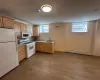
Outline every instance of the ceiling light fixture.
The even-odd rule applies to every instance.
[[[52,6],[47,4],[41,6],[41,10],[44,12],[50,12],[52,10]]]

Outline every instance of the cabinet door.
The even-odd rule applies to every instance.
[[[0,27],[3,27],[2,22],[2,17],[0,17]]]
[[[39,42],[36,42],[36,51],[44,52],[42,51],[44,51],[44,47],[43,43]]]
[[[39,36],[39,26],[35,25],[37,26],[33,26],[33,36]]]
[[[33,36],[33,26],[29,24],[27,24],[26,27],[27,31],[31,33],[31,36]]]
[[[21,24],[19,22],[15,22],[14,25],[14,29],[17,37],[20,37],[21,35],[21,29],[20,31]]]
[[[54,43],[44,43],[44,52],[50,53],[54,53]]]
[[[3,16],[3,26],[6,28],[12,28],[13,30],[14,26],[14,20],[9,18],[4,18]]]
[[[36,51],[42,51],[42,44],[40,42],[36,42]]]
[[[26,58],[26,46],[22,45],[23,46],[19,46],[18,49],[18,55],[19,61],[21,61]]]
[[[27,31],[26,28],[26,24],[22,23],[21,24],[21,31]]]
[[[43,52],[44,52],[44,43],[39,43],[40,45],[40,51]]]
[[[40,46],[38,42],[36,42],[36,51],[40,51]]]

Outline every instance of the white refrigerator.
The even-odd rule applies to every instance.
[[[0,28],[0,77],[1,77],[13,69],[19,65],[18,57],[18,53],[17,49],[16,42],[15,34],[13,29],[8,29]]]

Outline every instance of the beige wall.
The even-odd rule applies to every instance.
[[[40,34],[40,39],[44,40],[48,40],[49,38],[50,36],[51,38],[51,39],[55,41],[55,50],[58,51],[65,51],[65,31],[64,24],[58,23],[56,24],[55,22],[54,24],[50,24],[50,29],[49,33],[44,33]]]
[[[85,55],[87,51],[87,54],[90,54],[92,48],[93,42],[92,43],[93,35],[94,31],[93,31],[96,25],[96,22],[94,21],[92,21],[88,23],[88,32],[84,33],[72,33],[71,30],[71,23],[66,24],[66,51],[70,51],[79,52],[85,52]]]
[[[93,47],[94,51],[93,49],[93,55],[100,56],[100,20],[98,20],[97,23],[95,31],[94,44],[94,49]]]
[[[88,32],[86,33],[72,33],[71,30],[71,23],[60,23],[50,24],[50,32],[47,34],[40,34],[40,39],[42,39],[47,40],[50,36],[55,42],[55,50],[60,51],[72,51],[85,52],[89,52],[87,53],[91,52],[92,46],[93,44],[92,43],[93,39],[92,41],[93,38],[94,28],[96,24],[96,22],[95,21],[91,21],[90,23],[89,21],[88,28]]]

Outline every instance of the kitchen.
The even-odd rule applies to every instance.
[[[0,51],[5,55],[0,56],[0,64],[1,62],[0,71],[0,77],[4,76],[7,73],[18,66],[19,64],[20,66],[20,62],[27,58],[27,59],[34,55],[36,52],[37,51],[49,53],[54,53],[54,42],[52,41],[40,41],[37,39],[38,40],[33,39],[32,41],[32,36],[33,38],[35,37],[39,37],[39,27],[38,25],[34,25],[34,26],[30,24],[23,22],[7,16],[1,15],[0,18],[0,37],[1,35],[0,42]]]
[[[100,80],[100,1],[98,0],[66,0],[1,0],[0,3],[0,80]]]

